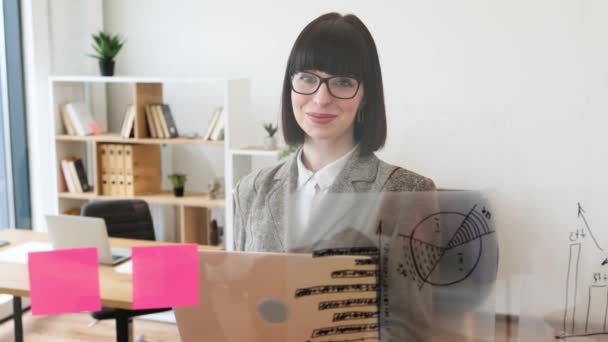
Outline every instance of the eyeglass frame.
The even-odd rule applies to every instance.
[[[327,77],[322,77],[313,72],[305,71],[295,71],[291,76],[291,80],[290,84],[292,90],[298,94],[303,95],[312,95],[316,93],[320,88],[323,83],[325,83],[329,94],[333,97],[339,99],[353,99],[357,94],[362,82],[360,79],[352,76],[338,75]],[[338,78],[340,77],[352,78],[357,81],[357,88],[354,93],[352,97],[339,97],[334,95],[330,89],[328,81],[334,78]],[[313,92],[309,93],[305,93],[299,92],[294,89],[293,80],[297,73],[304,73],[311,74],[319,78],[320,81],[317,87]]]

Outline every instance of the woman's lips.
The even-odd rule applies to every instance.
[[[313,123],[320,124],[327,124],[334,120],[337,116],[337,115],[328,114],[322,113],[307,113],[308,116]]]

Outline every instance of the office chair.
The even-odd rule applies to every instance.
[[[109,201],[97,201],[86,203],[81,207],[81,216],[97,217],[104,219],[107,229],[109,237],[148,240],[156,240],[152,219],[148,205],[145,201],[139,200],[113,200]],[[117,315],[117,309],[106,307],[102,307],[102,311],[92,312],[91,316],[96,320],[93,325],[99,320],[110,319],[116,319]],[[131,322],[133,317],[172,310],[171,308],[163,308],[161,309],[133,310],[127,310],[128,321]],[[138,341],[143,341],[141,335]]]

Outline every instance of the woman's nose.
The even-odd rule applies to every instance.
[[[328,90],[327,84],[323,83],[314,95],[313,101],[318,105],[325,105],[329,104],[332,100],[332,97]]]

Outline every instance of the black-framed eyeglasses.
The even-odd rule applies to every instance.
[[[311,95],[318,91],[321,85],[325,83],[330,94],[334,97],[340,99],[351,99],[355,97],[360,86],[360,81],[354,77],[348,76],[340,76],[322,77],[311,72],[300,71],[292,75],[291,82],[292,90],[298,94],[307,95]]]

